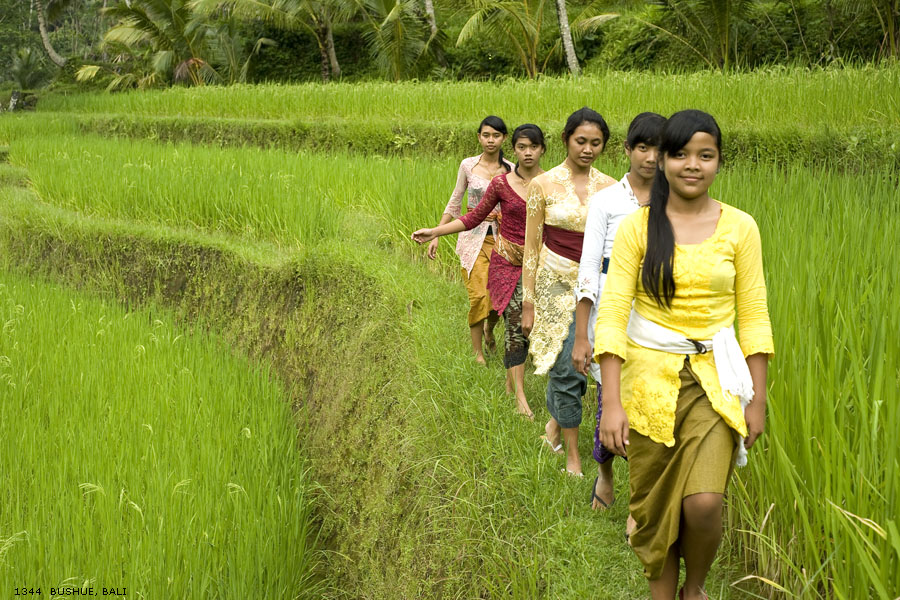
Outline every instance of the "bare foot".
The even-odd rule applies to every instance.
[[[482,366],[487,366],[487,363],[483,355],[480,354],[476,356],[475,361],[479,364],[484,365]]]
[[[489,324],[487,319],[485,319],[484,324],[484,335],[485,345],[488,352],[492,353],[496,352],[496,341],[493,332],[493,328]]]
[[[517,395],[517,412],[522,415],[526,417],[530,421],[534,422],[534,415],[523,393],[521,396]]]
[[[594,493],[591,506],[592,510],[605,510],[612,504],[615,498],[614,493],[614,489],[612,480],[606,477],[601,465],[598,469],[598,478],[595,480]]]
[[[685,585],[679,593],[679,598],[686,600],[709,600],[708,595],[702,589],[698,587],[694,590],[691,590]]]

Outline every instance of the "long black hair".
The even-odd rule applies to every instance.
[[[518,139],[525,137],[533,144],[541,146],[546,151],[546,147],[544,135],[542,131],[537,125],[528,123],[518,126],[514,131],[511,140],[514,149]],[[518,161],[515,166],[515,173],[521,177],[518,172],[519,165]]]
[[[585,106],[571,114],[568,118],[563,131],[562,136],[563,142],[567,145],[569,140],[579,126],[585,123],[589,123],[597,125],[601,132],[603,139],[603,148],[604,150],[610,135],[609,127],[603,117],[597,112]]]
[[[504,121],[499,117],[491,115],[484,118],[479,125],[477,132],[479,135],[484,127],[485,126],[489,126],[505,136],[508,134],[508,129]],[[510,168],[504,158],[502,145],[499,152],[499,161],[501,166],[505,169],[507,173],[510,172]]]
[[[675,293],[675,285],[673,271],[675,242],[673,229],[666,212],[666,208],[669,196],[669,186],[661,160],[651,188],[647,233],[647,246],[644,258],[641,279],[644,288],[660,307],[670,307]],[[659,151],[661,157],[671,156],[686,146],[695,133],[702,132],[712,135],[715,140],[721,161],[721,132],[715,119],[707,113],[697,110],[684,110],[674,114],[665,123],[660,134]]]

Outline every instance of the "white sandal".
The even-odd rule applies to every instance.
[[[556,446],[553,445],[546,434],[545,434],[540,436],[540,437],[544,444],[548,446],[553,453],[558,454],[564,454],[562,442]]]

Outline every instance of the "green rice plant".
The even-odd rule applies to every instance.
[[[317,172],[322,183],[328,180],[324,168],[312,169],[305,156],[275,155],[256,149],[223,151],[187,145],[167,146],[147,142],[126,140],[111,142],[95,138],[45,136],[16,145],[11,162],[28,166],[31,183],[45,200],[66,208],[103,216],[126,218],[253,238],[275,238],[288,245],[309,244],[338,234],[341,216],[334,192],[307,179],[308,172]]]
[[[484,115],[498,114],[511,126],[530,121],[554,131],[571,111],[586,105],[599,110],[619,132],[638,111],[650,110],[666,114],[688,107],[705,109],[716,116],[725,130],[845,130],[863,126],[897,129],[900,125],[900,68],[895,66],[832,70],[776,69],[745,73],[704,72],[666,75],[634,72],[615,72],[579,78],[544,78],[534,81],[510,80],[502,83],[446,82],[268,85],[164,89],[160,91],[46,97],[40,102],[41,111],[256,119],[341,118],[360,121],[387,120],[400,125],[421,121],[477,124]]]
[[[96,298],[1,272],[0,277],[0,440],[0,487],[3,491],[3,509],[0,513],[0,582],[11,595],[15,587],[39,588],[46,597],[72,594],[63,588],[93,589],[95,595],[114,587],[135,598],[239,598],[264,597],[318,598],[320,586],[312,574],[318,560],[311,529],[310,485],[296,441],[296,431],[285,391],[264,365],[251,366],[212,336],[180,332],[165,311],[152,308],[135,313]]]
[[[750,572],[774,582],[766,585],[773,592],[783,585],[789,598],[895,598],[900,591],[900,549],[896,533],[900,451],[893,438],[900,427],[900,350],[893,338],[900,329],[900,309],[895,298],[900,276],[886,249],[900,234],[900,209],[895,202],[896,182],[888,176],[853,177],[788,168],[779,173],[729,173],[721,179],[719,198],[732,201],[755,216],[761,228],[777,355],[770,369],[768,432],[746,471],[740,472],[733,496],[735,525],[748,563],[757,567]]]

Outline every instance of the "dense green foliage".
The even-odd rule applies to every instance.
[[[45,55],[34,8],[43,7],[47,15],[46,34],[50,45],[69,62],[61,71],[45,60],[42,69],[57,76],[58,84],[69,85],[76,79],[116,89],[216,83],[383,79],[481,80],[566,74],[555,3],[547,0],[516,0],[500,3],[477,0],[434,0],[434,16],[428,15],[423,0],[195,0],[142,0],[110,2],[95,0],[41,0],[40,5],[0,0],[0,81],[11,79],[12,54],[23,48]],[[622,0],[572,0],[567,3],[576,56],[585,73],[603,73],[610,69],[664,72],[747,69],[781,65],[815,67],[895,61],[900,55],[900,4],[895,0],[659,0],[651,3]]]

